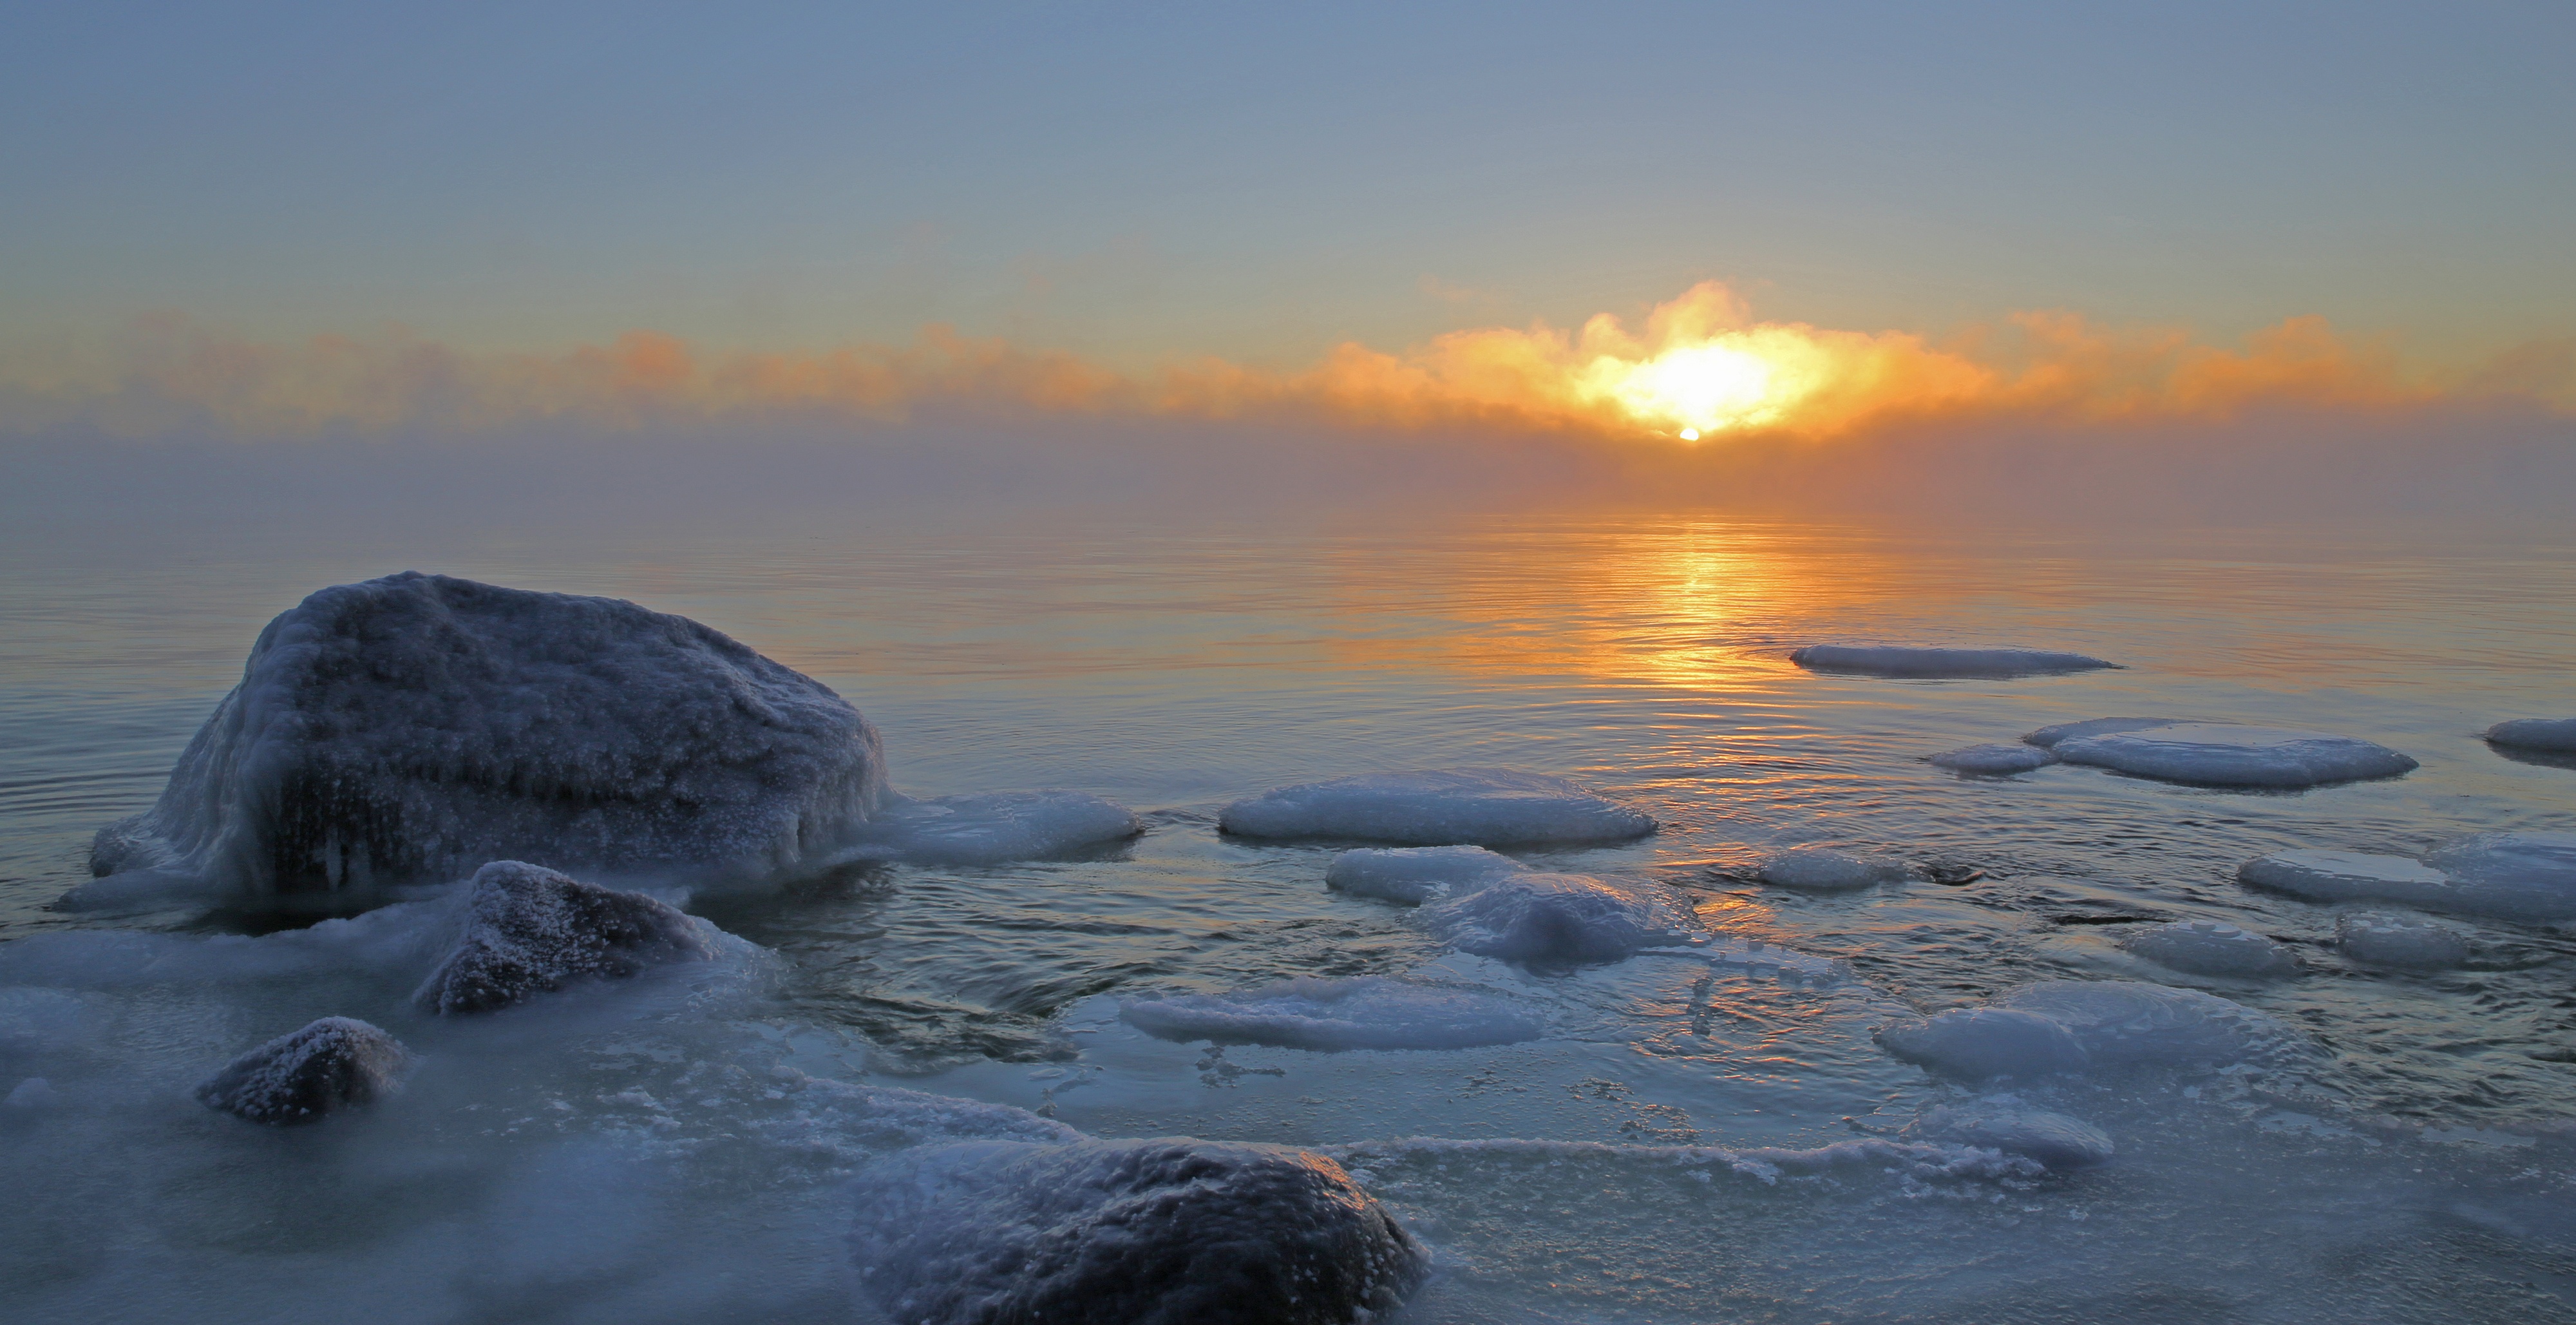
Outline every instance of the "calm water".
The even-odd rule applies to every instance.
[[[2349,966],[2332,951],[2333,910],[2238,888],[2238,861],[2291,846],[2411,853],[2475,828],[2576,828],[2576,769],[2503,759],[2474,735],[2499,718],[2576,713],[2576,554],[2560,547],[2388,546],[2236,538],[2118,547],[2039,541],[1941,545],[1838,530],[1666,520],[1478,519],[1287,531],[1100,518],[958,525],[876,519],[717,533],[659,528],[507,535],[137,530],[117,539],[16,540],[0,602],[0,939],[113,925],[162,933],[81,941],[93,970],[0,963],[0,979],[69,990],[70,1040],[0,1042],[1,1087],[41,1069],[68,1102],[0,1123],[14,1235],[0,1255],[0,1316],[28,1319],[865,1320],[838,1268],[850,1168],[873,1145],[803,1082],[875,1082],[1034,1108],[1103,1136],[1182,1134],[1336,1145],[1441,1258],[1406,1320],[2576,1320],[2576,946],[2565,931],[2480,922],[2470,969],[2410,976]],[[109,921],[50,911],[99,824],[145,806],[266,619],[315,587],[406,568],[625,598],[708,622],[839,689],[884,729],[895,785],[913,793],[1070,786],[1137,807],[1153,830],[1094,857],[991,868],[895,867],[781,895],[701,900],[700,912],[762,949],[719,981],[459,1031],[402,1020],[408,966],[269,958],[300,940],[225,935],[238,921],[179,914]],[[1324,849],[1220,840],[1215,809],[1260,788],[1360,770],[1474,764],[1562,772],[1652,810],[1666,828],[1633,846],[1530,857],[1663,890],[1712,925],[1852,962],[1859,983],[1803,990],[1658,955],[1572,973],[1526,973],[1443,952],[1397,908],[1323,891]],[[1930,1185],[1870,1170],[1771,1185],[1679,1161],[1651,1146],[1812,1146],[1895,1128],[1958,1092],[1874,1048],[1878,1022],[2062,976],[2149,979],[2210,989],[2303,1027],[2322,1052],[2289,1078],[2149,1076],[2062,1086],[2033,1099],[2101,1124],[2122,1147],[2110,1168],[2041,1183]],[[1548,1039],[1494,1050],[1325,1053],[1152,1041],[1115,1020],[1120,995],[1420,970],[1505,988],[1550,1010]],[[2163,714],[2330,730],[2394,745],[2423,763],[2406,778],[2287,795],[2192,790],[2062,766],[2007,780],[1956,778],[1921,756],[2071,718]],[[251,1042],[330,1012],[371,1017],[427,1050],[429,1065],[397,1106],[307,1135],[255,1137],[184,1102],[185,1085]],[[2025,644],[2108,656],[2127,670],[2007,681],[1893,681],[1803,673],[1784,654],[1826,639]],[[2108,942],[2126,918],[2222,918],[2294,945],[2304,972],[2269,984],[2196,981],[2129,961]],[[1726,871],[1797,842],[1859,846],[1976,864],[1983,879],[1818,899],[1733,881]],[[1404,1137],[1605,1143],[1505,1151],[1385,1145]]]

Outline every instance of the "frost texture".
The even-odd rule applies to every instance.
[[[2116,1146],[2104,1132],[2082,1121],[2054,1112],[1989,1103],[1935,1108],[1922,1116],[1901,1133],[1905,1139],[1949,1143],[1991,1149],[2032,1159],[2052,1170],[2070,1170],[2102,1164],[2116,1154]]]
[[[1567,962],[1616,960],[1646,948],[1683,944],[1700,935],[1674,908],[1588,876],[1527,872],[1498,877],[1473,892],[1425,909],[1422,916],[1434,934],[1464,952],[1516,961]]]
[[[659,900],[577,881],[562,874],[520,862],[500,860],[476,873],[467,901],[468,921],[462,936],[413,997],[424,1009],[446,1015],[493,1011],[579,979],[623,979],[659,963],[709,959],[716,954],[695,920]]]
[[[199,1102],[254,1122],[280,1126],[314,1122],[339,1109],[371,1103],[397,1089],[409,1055],[393,1037],[367,1022],[345,1017],[327,1017],[272,1040],[240,1056],[194,1090]]]
[[[1755,874],[1762,882],[1785,888],[1822,892],[1850,891],[1906,880],[1907,874],[1904,864],[1821,848],[1799,848],[1766,857]]]
[[[1288,1147],[1185,1139],[1040,1144],[968,1142],[893,1155],[863,1170],[852,1247],[862,1290],[891,1320],[911,1325],[1341,1325],[1393,1307],[1421,1274],[1427,1258],[1410,1236],[1329,1157]]]
[[[1540,1037],[1545,1021],[1535,1010],[1506,997],[1378,977],[1341,980],[1303,978],[1223,995],[1185,995],[1125,1001],[1121,1018],[1152,1034],[1174,1040],[1203,1039],[1327,1051],[1357,1049],[1401,1050],[1462,1048],[1520,1042]]]
[[[2212,723],[2168,725],[2061,739],[2051,748],[2068,763],[2101,766],[2132,775],[2195,785],[2230,787],[2295,788],[2400,775],[2419,766],[2411,757],[2368,741],[2317,732]]]
[[[1220,825],[1227,833],[1260,838],[1333,838],[1413,845],[1471,844],[1497,846],[1624,841],[1652,832],[1657,823],[1643,812],[1597,796],[1567,779],[1509,769],[1475,768],[1366,774],[1276,789],[1229,804],[1220,814]]]
[[[1523,868],[1517,861],[1474,845],[1412,848],[1361,848],[1338,853],[1327,867],[1325,882],[1329,889],[1416,906],[1467,890],[1495,876],[1518,872]]]
[[[2269,938],[2223,922],[2185,921],[2139,927],[2128,931],[2117,943],[2125,951],[2177,971],[2208,976],[2259,978],[2291,974],[2297,967],[2286,949]]]
[[[2440,924],[2419,918],[2380,914],[2342,916],[2337,922],[2336,941],[2338,948],[2351,959],[2371,964],[2442,970],[2467,962],[2471,950],[2466,938]]]
[[[2501,722],[2488,729],[2484,736],[2489,743],[2514,749],[2553,754],[2576,754],[2576,718],[2524,719]]]
[[[1130,810],[1095,795],[1073,791],[979,793],[920,799],[889,795],[876,819],[858,832],[863,845],[856,854],[879,854],[925,863],[982,864],[1050,856],[1135,837],[1145,826]]]
[[[617,600],[514,590],[454,578],[407,573],[319,591],[271,622],[253,647],[242,678],[183,753],[154,809],[100,831],[92,850],[95,873],[165,869],[250,894],[299,894],[452,880],[491,860],[511,858],[588,871],[674,870],[703,875],[765,874],[841,839],[871,814],[884,788],[879,738],[867,720],[827,688],[702,625]]]
[[[1797,649],[1789,657],[1794,664],[1816,670],[1851,672],[1893,677],[1930,678],[1992,678],[2116,668],[2120,665],[2081,654],[2018,648],[1956,648],[1950,647],[1818,644]]]
[[[1973,1080],[2009,1077],[2026,1080],[2055,1073],[2128,1065],[2215,1066],[2240,1062],[2271,1063],[2306,1053],[2307,1045],[2295,1032],[2268,1015],[2198,991],[2125,981],[2044,981],[2018,987],[1981,1008],[1955,1009],[1930,1018],[1903,1018],[1881,1027],[1874,1038],[1891,1054],[1943,1074]]]
[[[2026,744],[1984,743],[1928,756],[1933,765],[1966,774],[1988,776],[2004,776],[2026,772],[2058,762],[2056,756],[2049,751]]]

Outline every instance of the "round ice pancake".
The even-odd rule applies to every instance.
[[[2153,727],[2060,740],[2053,748],[2058,757],[2070,763],[2099,766],[2141,777],[2205,786],[2271,788],[2296,788],[2399,775],[2419,766],[2411,757],[2368,741],[2318,732],[2211,723]]]
[[[2054,753],[2025,744],[2003,743],[1985,743],[1939,753],[1927,758],[1935,766],[1970,775],[2005,776],[2029,771],[2058,762]]]
[[[2443,873],[2409,857],[2336,850],[2295,850],[2275,853],[2244,862],[2238,869],[2238,879],[2245,884],[2321,902],[2369,900],[2436,906],[2446,899],[2448,880]]]
[[[2196,920],[2139,927],[2129,930],[2118,941],[2118,946],[2130,953],[2177,971],[2208,976],[2259,978],[2291,974],[2297,967],[2286,949],[2269,938],[2223,922]]]
[[[1126,1000],[1121,1007],[1122,1019],[1161,1038],[1272,1045],[1315,1050],[1382,1049],[1449,1049],[1513,1043],[1539,1037],[1545,1021],[1533,1008],[1501,996],[1379,977],[1344,980],[1303,978],[1222,995],[1181,995]]]
[[[1654,831],[1657,822],[1644,812],[1599,796],[1564,778],[1510,769],[1472,768],[1363,774],[1276,789],[1226,805],[1219,817],[1223,831],[1245,837],[1339,839],[1422,845],[1502,846],[1626,841]]]
[[[1901,1018],[1877,1029],[1875,1042],[1895,1056],[1941,1074],[1978,1082],[2004,1077],[2027,1081],[2059,1073],[2079,1071],[2089,1064],[2089,1053],[2066,1026],[2051,1018],[2032,1012],[1988,1007],[1954,1009],[1929,1017]]]
[[[902,859],[926,863],[985,864],[1045,857],[1132,838],[1143,831],[1143,824],[1130,810],[1098,796],[1075,791],[1050,791],[973,793],[927,799],[889,795],[884,810],[856,834],[860,841]]]
[[[1767,884],[1803,891],[1822,892],[1852,891],[1905,880],[1908,872],[1902,863],[1823,848],[1798,848],[1767,857],[1758,868],[1755,876]]]
[[[2339,950],[2354,960],[2376,965],[2444,970],[2465,963],[2471,952],[2466,938],[2442,925],[2424,918],[2375,913],[2342,916],[2337,922],[2336,943]]]
[[[2576,718],[2554,719],[2518,719],[2495,724],[2484,733],[2484,739],[2497,746],[2548,754],[2576,754]]]
[[[1328,865],[1325,880],[1328,889],[1415,906],[1466,890],[1496,875],[1514,873],[1523,868],[1516,861],[1478,846],[1363,848],[1339,852]]]
[[[1673,908],[1598,879],[1577,875],[1528,872],[1499,876],[1472,893],[1423,909],[1423,919],[1434,934],[1464,952],[1515,961],[1576,962],[1616,960],[1646,948],[1684,944],[1699,932]]]
[[[1991,678],[2116,668],[2120,665],[2081,654],[2021,648],[1969,648],[1925,646],[1817,644],[1803,647],[1790,654],[1791,662],[1810,669],[1909,678]]]

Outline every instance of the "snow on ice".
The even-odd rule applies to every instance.
[[[1470,768],[1364,774],[1276,789],[1228,804],[1219,815],[1223,831],[1245,837],[1342,839],[1424,846],[1470,844],[1489,847],[1626,841],[1655,831],[1655,820],[1643,812],[1599,796],[1564,778],[1500,768]]]

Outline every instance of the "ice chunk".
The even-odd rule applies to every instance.
[[[2428,855],[2427,864],[2450,877],[2444,903],[2448,909],[2515,919],[2549,921],[2576,918],[2576,832],[2512,832],[2482,832],[2449,841]]]
[[[2302,1051],[2305,1043],[2290,1029],[2267,1014],[2206,993],[2130,981],[2057,981],[2026,984],[1993,1001],[1992,1006],[2046,1016],[2070,1029],[2095,1065],[2137,1063],[2188,1065],[2276,1059]]]
[[[83,1037],[88,1007],[77,995],[54,989],[18,986],[0,988],[0,1054],[33,1054],[69,1048]]]
[[[1818,892],[1851,891],[1905,880],[1907,872],[1903,863],[1820,848],[1798,848],[1765,858],[1755,874],[1762,882],[1793,889]]]
[[[1338,852],[1326,869],[1327,888],[1416,906],[1467,889],[1492,876],[1520,871],[1523,866],[1509,858],[1476,846],[1365,848]]]
[[[1073,791],[979,793],[920,799],[890,795],[877,818],[859,832],[862,853],[874,848],[901,859],[939,863],[976,864],[1045,857],[1137,836],[1145,827],[1130,810],[1095,795]]]
[[[373,1102],[397,1088],[409,1055],[393,1037],[367,1022],[345,1017],[326,1017],[267,1042],[242,1055],[195,1089],[199,1102],[255,1122],[281,1126],[314,1122],[339,1109]]]
[[[92,850],[95,873],[172,869],[251,894],[296,894],[447,881],[494,859],[513,858],[588,871],[664,870],[711,876],[766,873],[840,840],[872,814],[883,789],[879,737],[867,720],[828,688],[705,626],[618,600],[513,590],[442,576],[407,573],[319,591],[271,622],[254,645],[241,680],[187,747],[154,809],[100,831]]]
[[[2058,762],[2056,756],[2049,751],[2026,744],[1984,743],[1928,756],[1928,761],[1936,766],[1971,775],[2002,776],[2025,772]]]
[[[1046,1144],[967,1142],[892,1155],[862,1170],[852,1247],[861,1290],[888,1318],[911,1325],[983,1325],[1004,1321],[1120,1322],[1124,1325],[1341,1325],[1391,1309],[1421,1276],[1428,1258],[1410,1236],[1328,1156],[1283,1146],[1170,1139]]]
[[[2376,913],[2343,916],[2337,920],[2336,941],[2340,950],[2353,959],[2371,964],[2436,969],[2458,966],[2466,961],[2471,953],[2467,940],[2449,928],[2425,919]]]
[[[2238,869],[2238,879],[2245,884],[2322,902],[2377,900],[2438,907],[2447,895],[2447,876],[2409,857],[2334,850],[2295,850],[2275,853],[2244,862]]]
[[[1519,1042],[1539,1037],[1544,1032],[1544,1018],[1518,1001],[1494,995],[1378,977],[1350,979],[1301,978],[1224,995],[1185,995],[1127,1000],[1122,1006],[1121,1018],[1155,1035],[1176,1040],[1204,1039],[1316,1050],[1461,1048]]]
[[[4,1097],[0,1097],[0,1108],[31,1112],[59,1107],[62,1096],[45,1077],[29,1077],[19,1082]]]
[[[1789,656],[1794,664],[1816,670],[1852,672],[1894,677],[1991,678],[2112,668],[2120,665],[2080,654],[2019,648],[1964,648],[1917,646],[1817,644],[1798,649]]]
[[[2180,921],[2132,928],[2118,941],[2118,946],[2132,954],[2177,971],[2200,975],[2257,978],[2290,974],[2297,966],[2283,946],[2266,937],[2221,921]]]
[[[413,996],[427,1010],[449,1015],[496,1010],[579,979],[622,979],[659,963],[712,958],[716,954],[698,921],[653,898],[581,882],[553,871],[513,860],[486,864],[473,878],[467,903],[468,919],[463,935]]]
[[[1434,934],[1464,952],[1516,961],[1563,962],[1616,960],[1645,948],[1685,944],[1699,932],[1672,907],[1590,876],[1527,872],[1494,877],[1480,889],[1424,909],[1422,916]]]
[[[2115,1146],[2106,1134],[2089,1124],[2059,1113],[1982,1102],[1976,1105],[1938,1107],[1921,1116],[1900,1134],[1907,1139],[1975,1146],[2028,1157],[2053,1170],[2069,1170],[2101,1164],[2114,1156]]]
[[[2090,1057],[2072,1032],[2057,1020],[2032,1012],[1987,1007],[1954,1009],[1929,1017],[1902,1018],[1878,1028],[1873,1039],[1892,1055],[1942,1074],[1979,1082],[2004,1077],[2027,1081],[2058,1073],[2078,1071],[2087,1066]]]
[[[2102,766],[2132,775],[2197,785],[2232,787],[2294,788],[2399,775],[2418,767],[2414,759],[2372,742],[2318,732],[2211,723],[2162,726],[2063,739],[2052,747],[2068,763]]]
[[[2576,754],[2576,718],[2520,719],[2498,723],[2487,730],[2483,737],[2490,743],[2508,748],[2550,754]]]
[[[2150,717],[2113,717],[2077,721],[2042,727],[2025,735],[2022,739],[2024,743],[2045,749],[2052,749],[2063,741],[2186,724],[2186,719]]]
[[[1602,798],[1566,779],[1509,769],[1474,768],[1364,774],[1276,789],[1232,803],[1220,813],[1220,826],[1228,833],[1261,838],[1338,838],[1416,845],[1474,844],[1487,846],[1624,841],[1654,831],[1656,821],[1639,810]]]

